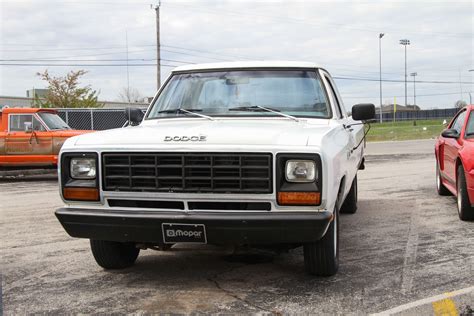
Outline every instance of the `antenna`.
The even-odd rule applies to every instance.
[[[127,99],[130,104],[130,93],[129,76],[129,63],[128,46],[128,31],[126,28],[126,60],[127,78]]]

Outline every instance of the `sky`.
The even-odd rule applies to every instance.
[[[290,60],[315,62],[328,70],[335,79],[347,109],[358,103],[380,103],[379,78],[379,33],[385,34],[381,41],[382,55],[383,103],[405,104],[404,65],[405,61],[404,46],[399,44],[399,39],[409,39],[411,44],[407,48],[407,74],[416,72],[416,103],[423,109],[454,107],[455,101],[462,99],[469,103],[469,92],[474,96],[474,64],[474,12],[473,1],[392,0],[332,1],[213,1],[203,0],[189,1],[161,0],[160,6],[161,52],[162,82],[175,66],[192,63],[246,60]],[[47,69],[52,75],[62,76],[71,70],[83,69],[89,71],[81,80],[81,85],[89,85],[100,93],[99,100],[118,101],[120,91],[127,87],[127,50],[129,87],[139,91],[142,96],[153,96],[156,90],[156,23],[154,7],[159,1],[147,0],[62,0],[0,0],[0,96],[26,96],[26,90],[33,88],[45,88],[46,84],[35,74]],[[408,75],[408,104],[413,104],[413,77]]]

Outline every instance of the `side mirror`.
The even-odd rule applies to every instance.
[[[125,116],[129,124],[129,125],[134,126],[139,125],[143,119],[144,115],[141,109],[130,107],[129,107],[125,109]]]
[[[24,122],[24,132],[27,133],[31,133],[33,132],[32,123],[30,122]]]
[[[452,138],[456,139],[460,136],[457,130],[453,129],[445,129],[441,134],[442,137],[447,138]]]
[[[370,104],[366,103],[368,104],[357,104],[353,106],[352,111],[352,118],[355,120],[362,121],[366,121],[375,119],[375,108],[374,104]]]

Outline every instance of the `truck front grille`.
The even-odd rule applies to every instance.
[[[105,191],[171,192],[206,193],[272,193],[272,155],[267,153],[126,153],[102,153],[103,185]]]

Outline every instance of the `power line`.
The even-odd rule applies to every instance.
[[[241,58],[250,60],[261,59],[266,59],[262,57],[258,57],[252,58],[248,56],[239,55],[227,53],[217,53],[214,51],[209,51],[205,50],[172,45],[160,45],[163,47],[167,47],[192,52],[196,52],[205,54]],[[124,54],[127,52],[123,51],[119,51],[117,52],[109,52],[105,53],[67,56],[43,57],[30,59],[33,61],[51,60],[64,58],[87,57],[91,57],[107,55]],[[325,64],[333,68],[350,72],[372,74],[377,74],[379,73],[374,71],[360,70],[360,68],[367,69],[371,67],[358,67],[356,65],[346,65],[338,63],[337,65],[331,64]],[[225,61],[232,61],[229,59],[218,58],[207,56],[202,56],[202,54],[196,54],[181,52],[174,50],[161,49],[171,53],[180,54],[196,57],[213,59]],[[103,49],[124,48],[120,46],[111,46],[107,47],[81,48],[70,48],[67,50],[90,50]],[[128,52],[133,53],[156,51],[153,49],[141,49],[139,50],[134,50]],[[454,70],[436,68],[436,72],[454,72]],[[133,47],[148,47],[157,46],[154,44],[149,44],[145,45],[136,45]],[[403,74],[400,72],[384,72],[381,74],[392,74],[396,75]],[[432,69],[426,70],[422,68],[417,67],[417,70],[427,72]],[[28,46],[28,44],[8,44],[11,45]],[[195,63],[191,61],[178,61],[181,63]],[[357,68],[352,69],[340,66],[350,66],[348,67],[356,66]],[[157,60],[155,59],[145,58],[142,60]],[[49,51],[62,50],[60,49],[46,50]],[[33,50],[22,50],[21,51],[30,52]],[[24,61],[31,61],[26,59]],[[40,46],[46,46],[45,44]],[[458,77],[457,73],[455,77]],[[446,75],[442,76],[446,78]],[[17,60],[22,61],[24,60]]]
[[[177,51],[173,50],[165,49],[160,49],[163,51],[179,54],[191,56],[196,57],[201,57],[211,59],[223,61],[233,61],[229,59],[217,58],[215,57],[201,56],[194,54],[193,54],[182,52]]]
[[[374,81],[378,82],[381,80],[377,78],[371,78],[351,77],[345,77],[333,76],[334,79],[339,80],[349,80],[370,81]],[[472,84],[472,82],[449,81],[433,81],[419,80],[421,81],[417,81],[417,83],[424,83],[443,84]],[[388,79],[382,79],[383,82],[391,82],[402,83],[406,82],[404,80]]]
[[[445,92],[447,93],[443,93],[425,94],[417,95],[417,97],[422,96],[420,97],[428,96],[432,96],[451,95],[456,95],[460,93],[458,92]],[[342,94],[343,98],[358,99],[365,99],[374,98],[378,98],[378,96],[351,96]],[[403,97],[405,96],[400,96],[398,95],[394,97]],[[409,97],[412,97],[414,95],[409,95]],[[389,96],[392,97],[394,96]]]
[[[41,57],[41,59],[51,60],[65,58],[87,57],[92,57],[108,55],[125,54],[126,54],[126,51],[122,51],[118,52],[112,52],[96,54],[92,54],[67,56],[44,57]],[[136,53],[148,51],[151,51],[151,49],[148,49],[144,50],[138,50],[130,51],[127,53]],[[37,59],[33,58],[30,60],[34,61]]]
[[[227,53],[218,53],[210,51],[195,49],[191,48],[187,48],[178,46],[167,45],[163,45],[161,46],[172,48],[190,51],[200,52],[213,55],[225,55],[225,56],[241,58],[250,60],[254,60],[256,58],[247,57],[240,55],[231,54]],[[258,58],[261,59],[266,59],[264,58]]]
[[[114,67],[112,66],[122,67],[127,66],[127,64],[41,64],[21,63],[0,63],[1,66],[46,66],[51,67],[49,66],[56,67],[54,66],[61,67]],[[130,66],[155,66],[158,64],[155,63],[151,64],[128,64],[129,67]],[[162,66],[177,67],[177,65],[161,64]]]
[[[155,61],[156,59],[157,58],[153,58],[149,59],[94,59],[42,59],[0,59],[0,61],[5,62],[18,62],[22,61],[27,62],[44,62],[42,61],[51,62],[85,62],[83,61],[90,62],[96,62],[101,61],[99,62],[108,61]]]
[[[247,12],[236,11],[222,10],[202,9],[202,7],[198,7],[191,5],[179,3],[170,3],[168,1],[164,2],[166,6],[184,7],[188,7],[194,11],[198,11],[210,13],[215,14],[224,14],[242,17],[255,17],[271,19],[279,21],[283,21],[319,27],[323,24],[332,25],[339,27],[343,27],[347,29],[358,31],[371,32],[378,33],[382,28],[368,28],[352,27],[342,23],[327,22],[321,23],[314,23],[314,21],[309,21],[305,19],[290,18],[281,16],[276,16],[257,14],[250,14]],[[395,32],[400,32],[404,34],[410,34],[419,35],[421,34],[442,36],[449,37],[460,37],[464,38],[473,36],[472,34],[462,33],[452,33],[430,32],[410,32],[410,31],[391,29]],[[383,27],[384,30],[391,30]]]
[[[0,59],[0,62],[93,62],[91,63],[100,62],[108,62],[141,61],[156,61],[156,58],[133,58],[129,59]],[[341,75],[340,73],[339,77],[333,77],[336,79],[350,80],[354,80],[358,79],[368,81],[374,81],[375,79],[360,77],[348,75]],[[169,59],[165,58],[161,58],[161,60],[170,62],[174,62],[184,64],[195,64],[196,62],[185,60]],[[371,72],[359,71],[354,70],[353,72],[360,73],[375,74],[375,72]],[[388,72],[382,74],[401,74],[399,73],[392,73]],[[383,81],[389,82],[393,80],[387,79]],[[459,84],[459,81],[455,82]],[[446,83],[445,81],[440,83]],[[468,82],[462,82],[466,84]],[[430,82],[429,80],[425,82]],[[398,82],[394,80],[393,81]]]
[[[0,59],[0,62],[103,62],[122,61],[120,62],[126,61],[155,61],[158,59],[154,58],[143,58],[141,59],[86,59]],[[192,63],[194,62],[171,59],[167,59],[161,58],[161,60],[186,64],[194,64]]]
[[[70,66],[77,67],[75,66],[86,67],[118,67],[127,66],[127,64],[43,64],[21,63],[0,63],[1,66],[50,66],[65,67]],[[345,80],[377,82],[381,79],[375,78],[354,77],[350,77],[332,76],[336,80]],[[431,81],[421,80],[416,82],[418,83],[441,84],[472,84],[472,82],[448,81]],[[404,83],[404,80],[388,79],[382,79],[383,82]],[[128,64],[128,66],[156,66],[156,62],[152,64]],[[161,64],[171,67],[177,67],[177,65]]]

